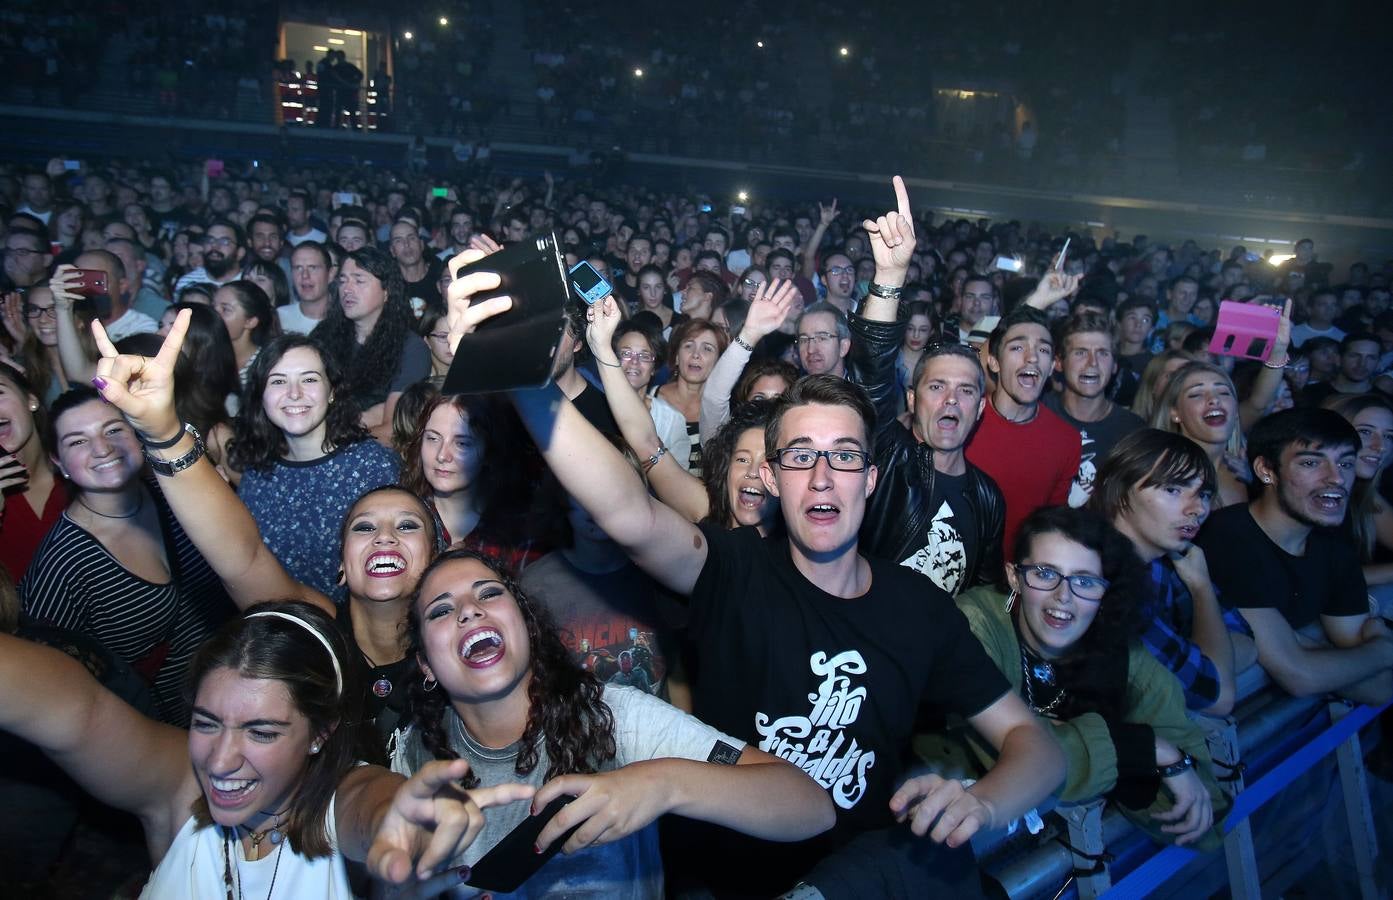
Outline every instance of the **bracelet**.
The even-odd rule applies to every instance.
[[[732,339],[734,343],[749,352],[754,353],[754,347],[743,339],[739,334],[735,334]]]
[[[647,475],[669,451],[665,444],[660,441],[658,450],[647,459],[643,461],[641,468],[644,475]]]
[[[194,437],[194,446],[187,453],[173,460],[162,460],[151,456],[147,449],[145,456],[151,470],[158,475],[169,477],[191,467],[206,454],[207,447],[200,433],[191,425],[186,425],[187,432]]]
[[[154,441],[150,440],[143,434],[137,432],[137,437],[144,448],[150,450],[163,450],[171,448],[179,442],[185,434],[194,431],[193,427],[186,423],[181,423],[180,430],[170,439],[163,441]]]
[[[898,287],[872,282],[868,289],[870,294],[883,299],[894,300],[902,299],[903,287]]]
[[[1182,756],[1180,760],[1168,766],[1157,766],[1156,773],[1159,778],[1164,779],[1176,776],[1193,768],[1195,764],[1194,758],[1188,753],[1182,752]]]
[[[1262,364],[1265,368],[1279,370],[1284,369],[1290,361],[1289,354],[1288,354],[1281,364],[1274,364],[1269,361],[1264,360]]]
[[[594,356],[596,362],[602,365],[610,367],[622,368],[622,363],[617,362],[611,363],[605,361],[597,356]]]

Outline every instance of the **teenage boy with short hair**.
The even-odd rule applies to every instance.
[[[1130,433],[1145,426],[1139,416],[1108,399],[1107,390],[1118,369],[1114,334],[1107,316],[1092,311],[1071,316],[1055,334],[1059,352],[1055,359],[1055,370],[1062,375],[1062,389],[1045,394],[1044,405],[1079,432],[1082,442],[1080,463],[1072,483],[1068,502],[1071,507],[1084,507],[1092,493],[1099,468],[1117,442]]]

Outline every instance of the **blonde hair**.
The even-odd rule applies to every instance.
[[[1178,360],[1192,361],[1193,357],[1181,351],[1167,349],[1153,356],[1142,372],[1131,410],[1145,422],[1150,422],[1158,401],[1156,385],[1162,378],[1166,365],[1170,362]]]
[[[1151,415],[1150,426],[1158,429],[1183,434],[1182,426],[1172,416],[1188,378],[1197,375],[1210,375],[1221,379],[1228,387],[1234,400],[1235,411],[1230,423],[1230,430],[1225,451],[1236,456],[1243,456],[1244,445],[1238,406],[1238,395],[1228,371],[1207,362],[1192,361],[1181,367],[1172,374],[1164,392]]]

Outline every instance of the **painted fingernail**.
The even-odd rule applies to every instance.
[[[99,376],[95,376],[91,380],[92,385],[99,391],[103,391],[107,388],[107,384],[106,380]]]

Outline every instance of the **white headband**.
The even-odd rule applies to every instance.
[[[248,614],[243,618],[268,617],[280,618],[293,623],[306,630],[324,647],[332,662],[336,679],[337,697],[342,697],[344,685],[341,667],[336,654],[327,638],[314,626],[305,620],[299,617],[286,612],[273,610],[265,610]]]

